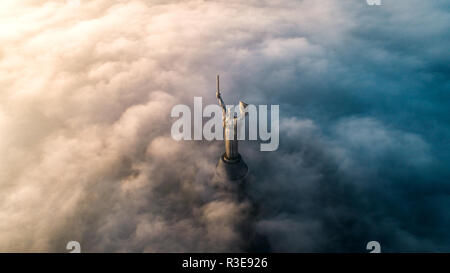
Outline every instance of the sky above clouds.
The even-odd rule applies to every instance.
[[[450,94],[450,54],[450,6],[448,1],[382,0],[383,6],[368,6],[364,0],[242,1],[74,1],[6,1],[0,3],[0,201],[0,251],[47,251],[64,252],[67,241],[80,241],[83,251],[102,252],[246,251],[246,239],[240,231],[241,224],[250,221],[267,243],[269,251],[292,252],[364,252],[367,241],[377,240],[385,252],[450,251],[450,214],[447,209],[450,204]],[[252,104],[280,104],[280,146],[276,152],[259,152],[259,142],[240,142],[241,153],[251,170],[249,193],[258,209],[257,215],[250,216],[249,204],[231,199],[214,199],[216,188],[211,178],[223,147],[221,142],[173,141],[170,135],[172,106],[179,104],[193,105],[193,96],[202,96],[204,104],[215,103],[215,74],[220,74],[222,94],[227,104],[237,103],[240,99]]]

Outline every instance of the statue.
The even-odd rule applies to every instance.
[[[227,181],[233,181],[238,183],[242,187],[248,173],[248,167],[241,156],[238,151],[238,140],[237,135],[238,122],[243,119],[244,119],[247,114],[247,104],[241,101],[239,103],[239,115],[234,109],[234,107],[227,109],[225,104],[221,96],[219,86],[219,75],[217,75],[217,89],[216,94],[219,104],[222,109],[222,116],[223,126],[225,130],[224,136],[225,146],[225,153],[222,154],[216,167],[216,175],[220,178],[224,179]]]
[[[214,184],[218,189],[215,193],[214,198],[222,200],[227,200],[231,199],[233,203],[238,203],[244,214],[246,220],[239,224],[239,236],[247,239],[244,248],[250,251],[269,251],[270,248],[266,238],[257,232],[254,226],[255,221],[254,217],[258,214],[257,208],[254,204],[249,194],[248,189],[251,183],[252,177],[249,173],[249,168],[242,157],[238,152],[238,139],[237,128],[245,123],[239,121],[243,120],[248,113],[247,110],[248,105],[240,100],[238,112],[233,106],[227,109],[220,93],[219,84],[219,75],[217,75],[217,86],[216,97],[222,110],[222,120],[225,133],[225,153],[222,154],[216,166],[215,178],[213,178]]]
[[[244,118],[247,114],[246,108],[249,105],[241,101],[239,103],[239,117],[236,112],[237,111],[233,111],[233,108],[226,109],[226,106],[222,98],[220,93],[219,82],[219,75],[217,75],[217,88],[216,95],[219,104],[222,109],[222,116],[223,126],[225,130],[225,160],[232,162],[239,160],[238,145],[237,132],[237,128],[238,122]]]

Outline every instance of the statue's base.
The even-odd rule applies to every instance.
[[[224,153],[219,160],[219,161],[216,167],[216,175],[221,178],[226,180],[235,181],[244,180],[246,177],[248,173],[248,167],[240,155],[238,157],[236,160],[230,160],[226,159],[225,154],[226,153]]]

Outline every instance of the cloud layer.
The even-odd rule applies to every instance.
[[[446,231],[450,223],[449,204],[450,153],[449,138],[449,9],[447,1],[384,1],[381,7],[366,6],[365,1],[68,1],[29,1],[2,1],[0,12],[0,149],[0,251],[65,251],[65,244],[71,240],[80,241],[83,251],[169,252],[192,251],[244,251],[248,249],[241,224],[254,220],[254,229],[266,239],[271,251],[365,251],[365,244],[372,240],[380,241],[383,251],[450,251],[450,238]],[[171,107],[180,103],[192,105],[194,96],[202,96],[205,103],[215,103],[214,82],[216,72],[221,74],[224,100],[230,104],[242,99],[253,104],[280,104],[281,126],[279,151],[261,154],[258,143],[246,142],[239,146],[251,170],[249,193],[259,213],[251,217],[251,204],[230,198],[215,198],[218,189],[211,178],[223,146],[216,142],[176,142],[170,137]]]

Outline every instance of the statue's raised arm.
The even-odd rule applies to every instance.
[[[217,87],[216,96],[218,100],[219,104],[222,109],[222,113],[223,127],[225,127],[226,115],[226,107],[224,102],[222,98],[220,93],[219,82],[219,75],[217,75],[217,79],[216,81]]]

